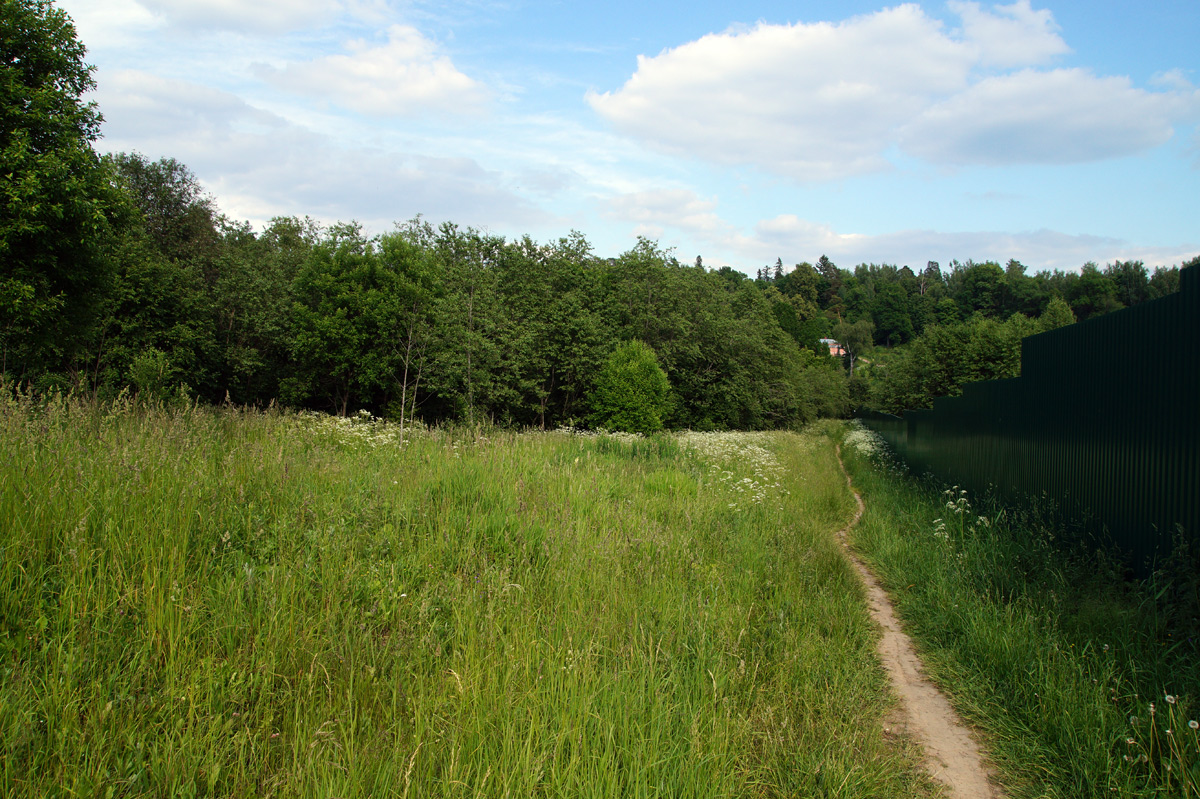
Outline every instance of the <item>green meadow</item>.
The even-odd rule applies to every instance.
[[[472,797],[487,796],[933,796],[911,744],[883,733],[892,706],[861,589],[831,534],[851,518],[853,508],[826,432],[635,436],[455,429],[405,431],[376,421],[274,412],[33,400],[4,394],[0,407],[0,789],[4,796]]]

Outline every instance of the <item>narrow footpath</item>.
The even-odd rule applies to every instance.
[[[1003,799],[1004,795],[985,766],[981,752],[972,735],[944,696],[926,676],[910,639],[903,631],[896,617],[889,598],[874,575],[849,545],[848,534],[859,522],[864,511],[863,499],[855,489],[842,459],[840,444],[836,450],[838,461],[857,506],[856,512],[851,522],[836,534],[866,589],[870,613],[883,630],[878,650],[894,689],[901,701],[901,713],[894,726],[917,741],[924,750],[927,770],[937,780],[946,786],[948,796],[954,799]]]

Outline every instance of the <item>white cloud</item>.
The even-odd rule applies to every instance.
[[[59,0],[58,5],[69,14],[75,25],[79,38],[90,49],[108,47],[125,47],[134,44],[145,32],[159,26],[155,16],[134,0],[111,0],[102,5],[84,0]]]
[[[325,221],[355,218],[378,232],[419,213],[433,220],[451,219],[476,226],[516,227],[546,222],[548,216],[511,191],[507,175],[485,169],[472,159],[346,146],[247,103],[231,94],[183,81],[169,80],[131,69],[105,76],[97,96],[106,117],[102,146],[109,151],[138,150],[151,158],[171,156],[188,165],[214,194],[224,213],[260,224],[277,215],[309,215]]]
[[[652,57],[639,57],[637,70],[618,91],[587,95],[592,108],[621,131],[664,151],[728,165],[747,164],[800,180],[826,180],[888,170],[888,150],[897,146],[934,164],[1003,164],[1087,161],[1128,155],[1162,144],[1172,135],[1172,125],[1196,106],[1195,93],[1179,88],[1180,76],[1172,75],[1173,90],[1155,93],[1133,87],[1127,78],[1096,76],[1085,70],[1037,69],[1068,50],[1049,11],[1033,9],[1028,0],[987,10],[972,2],[954,2],[951,7],[963,20],[962,30],[950,32],[915,5],[904,5],[834,24],[758,25],[750,29],[709,35]],[[1020,68],[998,74],[988,68]]]
[[[138,0],[142,5],[169,25],[190,29],[217,29],[261,33],[277,33],[321,24],[333,18],[346,4],[329,0]]]
[[[1071,51],[1058,34],[1058,27],[1050,10],[1032,10],[1029,0],[1020,0],[1012,5],[995,7],[996,14],[983,10],[977,2],[949,2],[950,9],[962,18],[964,40],[978,49],[977,59],[982,66],[1021,67],[1047,63],[1055,57]]]
[[[938,23],[911,4],[842,22],[787,26],[761,24],[747,31],[710,35],[651,58],[639,57],[636,72],[618,92],[587,95],[591,106],[620,129],[671,152],[685,153],[726,164],[754,163],[800,179],[824,179],[884,169],[883,151],[888,145],[894,128],[920,112],[932,97],[965,87],[970,66],[970,48],[943,35]]]
[[[289,64],[281,69],[263,65],[258,68],[259,76],[291,92],[318,97],[345,108],[374,116],[403,116],[430,109],[460,113],[479,112],[485,99],[485,92],[480,84],[457,69],[449,57],[439,53],[436,45],[411,26],[393,25],[388,30],[387,43],[373,44],[364,40],[353,40],[347,44],[351,54],[326,56],[307,62]]]
[[[621,221],[633,222],[661,231],[665,226],[700,234],[710,239],[731,227],[716,214],[717,201],[710,199],[703,199],[688,189],[661,189],[622,194],[609,199],[605,204],[605,214]]]
[[[1063,69],[1046,72],[1031,70],[984,79],[967,90],[929,108],[899,133],[905,151],[937,163],[952,164],[1068,163],[1092,161],[1126,155],[1163,144],[1172,136],[1172,118],[1179,115],[1184,98],[1176,94],[1154,93],[1132,87],[1128,78],[1101,78],[1081,69]]]

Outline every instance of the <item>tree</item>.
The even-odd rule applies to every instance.
[[[501,378],[507,352],[511,350],[512,320],[506,317],[498,289],[499,272],[497,265],[502,256],[503,239],[471,229],[461,230],[453,223],[442,223],[433,241],[440,274],[439,282],[443,289],[434,308],[434,323],[438,333],[431,341],[428,387],[441,403],[440,413],[463,420],[473,427],[483,418],[494,418],[496,410],[511,407],[517,390],[512,381]]]
[[[1089,262],[1082,267],[1078,279],[1072,282],[1065,295],[1077,318],[1082,321],[1092,317],[1101,315],[1123,307],[1117,296],[1117,285],[1094,264]]]
[[[107,251],[114,232],[125,221],[128,205],[91,145],[98,138],[102,119],[94,104],[82,101],[83,94],[94,87],[93,68],[84,62],[85,51],[68,16],[45,0],[0,0],[0,175],[4,183],[0,198],[0,320],[0,370],[22,376],[71,365],[92,328],[112,273]]]
[[[514,420],[523,424],[535,423],[544,430],[559,414],[563,420],[571,418],[575,402],[585,394],[603,363],[610,346],[602,335],[596,293],[591,289],[595,281],[590,245],[581,233],[573,232],[569,237],[541,246],[527,238],[505,245],[500,261],[503,304],[511,321],[511,344],[505,352],[510,374],[520,395],[510,406]]]
[[[619,344],[601,370],[591,397],[593,424],[609,429],[643,433],[651,433],[662,429],[670,386],[666,375],[658,364],[654,351],[642,341],[634,340]]]
[[[1148,299],[1157,299],[1178,291],[1180,286],[1180,267],[1166,267],[1160,266],[1155,268],[1153,275],[1149,278],[1148,287]],[[1182,264],[1184,268],[1200,263],[1200,256]]]
[[[846,351],[849,364],[849,375],[853,378],[854,363],[864,350],[872,344],[874,333],[874,324],[868,317],[853,323],[841,322],[836,325],[833,330],[834,337],[843,347]]]
[[[837,296],[842,284],[841,271],[824,253],[818,260],[815,269],[821,278],[818,289],[818,300],[821,308],[830,308],[833,300]]]
[[[933,291],[934,287],[944,287],[944,283],[939,264],[937,261],[928,261],[926,267],[918,277],[919,295],[924,296]]]
[[[986,315],[994,315],[999,311],[1003,296],[1001,292],[1005,278],[1005,272],[999,265],[993,262],[976,263],[969,261],[965,264],[953,263],[948,285],[951,295],[958,304],[964,317],[976,312]]]
[[[791,298],[804,319],[814,318],[819,312],[818,302],[819,298],[819,285],[822,277],[809,263],[796,264],[793,270],[789,272],[776,282],[776,286],[780,292]]]
[[[320,227],[312,219],[275,218],[257,238],[246,226],[226,226],[222,250],[216,265],[217,280],[213,287],[212,314],[217,342],[219,375],[214,399],[218,401],[226,397],[236,403],[266,402],[279,396],[281,382],[295,372],[295,366],[290,356],[295,280],[321,236]],[[177,267],[177,271],[192,272],[190,268]]]
[[[343,417],[352,398],[360,400],[372,391],[387,386],[395,374],[395,351],[385,344],[398,328],[394,271],[381,267],[375,241],[366,239],[357,223],[333,225],[325,239],[317,244],[297,276],[295,286],[293,354],[298,362],[298,375],[287,387],[293,401],[323,394]]]
[[[1041,331],[1049,331],[1075,323],[1076,319],[1071,309],[1061,297],[1054,297],[1048,303],[1046,309],[1038,319],[1038,326]]]
[[[875,333],[889,348],[894,343],[902,343],[910,339],[914,333],[908,298],[902,287],[896,283],[889,283],[880,287],[876,294],[871,313],[876,325]]]
[[[1131,307],[1146,301],[1150,298],[1149,293],[1149,275],[1142,261],[1118,261],[1105,267],[1104,274],[1114,283],[1116,299],[1126,307]]]
[[[215,205],[188,167],[173,158],[162,158],[153,163],[137,152],[116,154],[112,161],[128,193],[142,216],[145,234],[160,253],[172,261],[182,262],[213,255],[220,239]]]
[[[391,284],[388,300],[391,329],[383,332],[389,337],[398,373],[396,381],[400,389],[399,413],[400,439],[404,436],[405,420],[414,418],[417,392],[424,372],[426,347],[432,332],[432,307],[440,287],[430,251],[422,247],[416,225],[381,236],[379,244],[379,265],[390,274]]]

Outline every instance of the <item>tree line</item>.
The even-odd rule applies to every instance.
[[[779,293],[774,306],[782,326],[799,342],[818,351],[820,338],[833,338],[845,348],[851,404],[897,413],[907,408],[928,408],[935,397],[959,394],[964,382],[1017,376],[1020,372],[1020,341],[1024,337],[1162,297],[1179,289],[1180,266],[1158,267],[1151,271],[1140,261],[1117,261],[1102,268],[1093,263],[1084,264],[1078,273],[1059,270],[1030,273],[1020,261],[1010,260],[1003,268],[996,262],[953,261],[946,272],[934,261],[918,272],[906,266],[861,264],[850,270],[840,268],[823,255],[815,264],[801,263],[788,270],[778,259],[774,267],[759,268],[755,282]],[[854,369],[861,354],[872,353],[865,369]]]
[[[0,180],[0,372],[8,385],[113,396],[126,389],[154,399],[182,393],[211,403],[284,404],[345,414],[362,409],[397,419],[552,427],[639,418],[638,426],[757,429],[798,425],[870,400],[879,406],[923,402],[933,391],[953,391],[964,375],[886,386],[878,356],[855,372],[863,352],[897,345],[932,354],[894,360],[893,373],[947,363],[931,337],[953,341],[958,325],[990,341],[1033,329],[1016,318],[1072,321],[1162,295],[1178,286],[1178,269],[1147,270],[1139,261],[1029,276],[1020,263],[929,264],[921,271],[876,264],[841,270],[826,257],[785,270],[781,259],[752,279],[732,268],[687,264],[646,238],[618,257],[599,257],[581,232],[548,242],[500,237],[451,223],[434,226],[418,217],[373,236],[353,222],[323,226],[305,217],[274,218],[261,232],[224,216],[184,163],[129,153],[100,157],[94,149],[102,120],[98,107],[82,98],[95,84],[69,17],[45,0],[0,0],[0,126]],[[654,407],[630,416],[620,397],[653,397]],[[848,349],[844,364],[828,357],[829,337]],[[991,359],[1008,370],[1012,358],[999,352]]]

